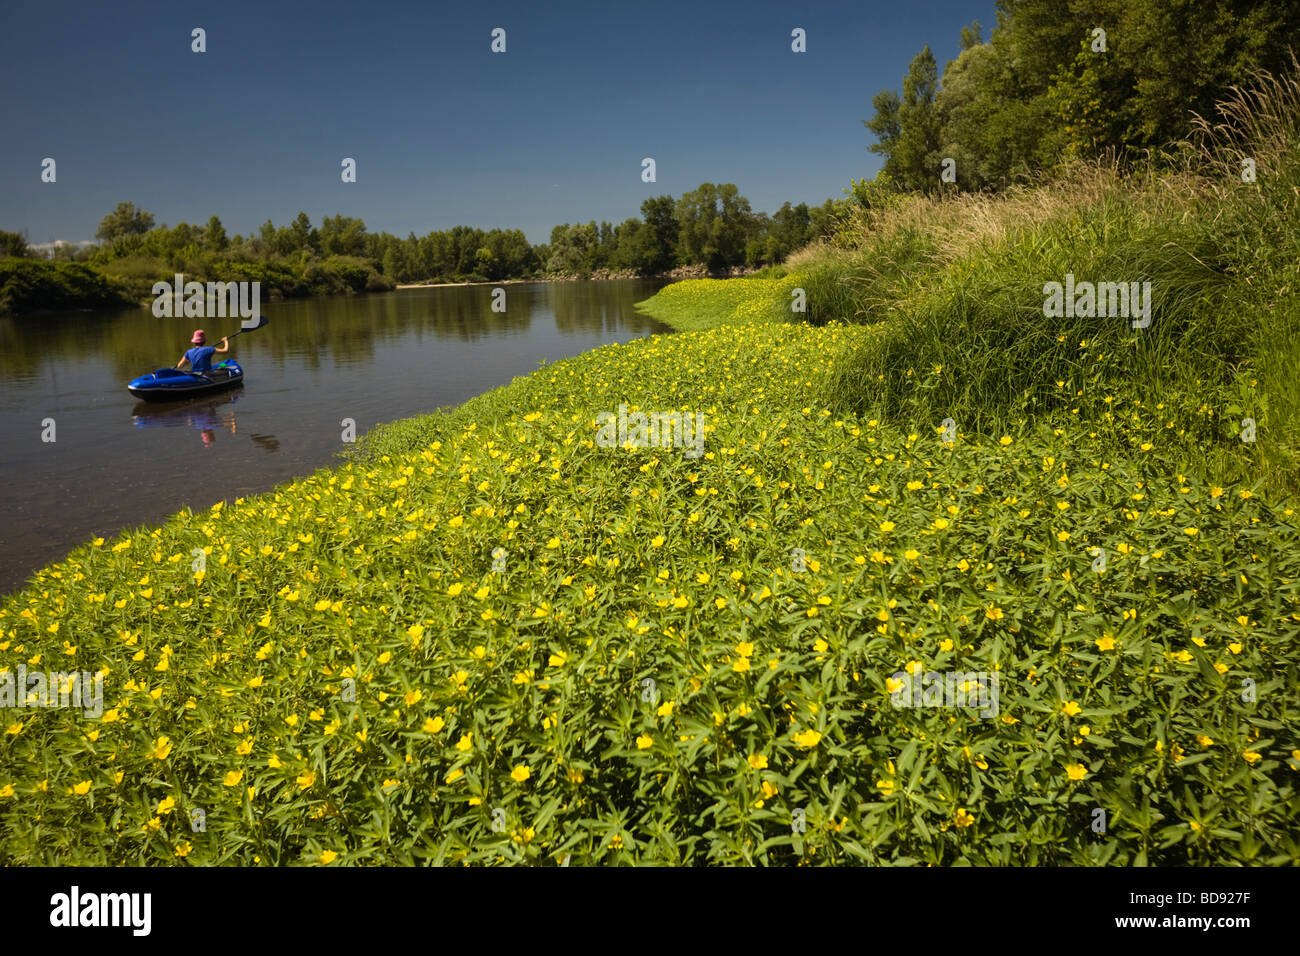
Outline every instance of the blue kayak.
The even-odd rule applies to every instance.
[[[240,384],[244,376],[242,368],[231,358],[203,372],[184,371],[174,368],[160,369],[132,380],[127,387],[135,397],[148,401],[174,401],[220,391]]]

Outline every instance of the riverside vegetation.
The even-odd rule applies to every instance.
[[[36,259],[21,235],[0,231],[0,314],[116,305],[151,299],[155,281],[171,282],[177,272],[197,281],[256,281],[270,298],[390,291],[399,283],[490,282],[529,279],[669,274],[682,267],[721,274],[775,263],[814,238],[828,234],[850,200],[828,200],[821,206],[786,203],[772,215],[755,213],[735,185],[706,183],[676,199],[667,195],[645,199],[640,206],[644,219],[555,226],[548,244],[531,245],[521,230],[483,230],[464,226],[401,239],[385,232],[371,234],[359,217],[327,216],[317,229],[301,211],[290,225],[277,228],[269,219],[255,235],[229,237],[216,215],[205,225],[154,226],[153,215],[124,201],[103,219],[97,234],[103,244],[79,249],[64,245],[53,250],[56,257],[75,256],[77,263]]]
[[[1280,81],[1235,99],[1179,170],[1124,176],[1095,164],[997,198],[898,198],[858,213],[834,238],[760,278],[670,285],[645,307],[688,331],[598,350],[545,368],[452,410],[377,428],[346,462],[270,492],[80,547],[0,607],[0,665],[104,672],[105,714],[94,722],[71,710],[10,710],[0,743],[0,860],[9,864],[307,864],[468,863],[1279,865],[1299,863],[1300,535],[1296,513],[1300,112],[1296,83]],[[1152,325],[1136,330],[1120,319],[1045,318],[1042,286],[1064,276],[1153,283]],[[618,407],[703,413],[704,454],[597,446],[597,415]],[[899,670],[999,674],[997,717],[962,708],[890,706]],[[1241,150],[1258,160],[1259,182],[1240,182]],[[791,314],[792,291],[807,291],[807,315]],[[1243,418],[1257,423],[1257,441],[1241,441]]]

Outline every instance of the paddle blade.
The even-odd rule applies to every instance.
[[[256,324],[243,326],[236,332],[232,335],[236,335],[257,330],[268,325],[268,320],[265,316],[259,315]]]

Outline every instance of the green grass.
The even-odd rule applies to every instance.
[[[1225,103],[1223,123],[1178,157],[1179,170],[1119,176],[1104,166],[1080,166],[1047,183],[996,197],[975,196],[952,200],[909,198],[858,216],[835,243],[805,250],[791,259],[787,280],[808,290],[810,317],[871,325],[829,385],[825,398],[839,410],[881,415],[903,427],[919,427],[948,418],[977,431],[1053,413],[1086,415],[1100,403],[1119,403],[1103,411],[1159,417],[1201,469],[1224,481],[1260,478],[1278,494],[1300,492],[1300,394],[1293,383],[1300,360],[1300,98],[1295,80],[1267,82],[1256,95],[1241,94]],[[1150,327],[1136,330],[1122,318],[1044,318],[1044,282],[1062,282],[1067,272],[1086,282],[1150,281],[1155,306]],[[1245,153],[1257,157],[1263,172],[1256,183],[1241,183],[1237,159]],[[1241,442],[1243,418],[1256,421],[1257,441]]]
[[[377,428],[346,462],[258,496],[80,547],[0,606],[0,669],[98,670],[106,680],[101,720],[67,709],[7,709],[0,741],[0,864],[494,864],[1293,865],[1300,861],[1300,529],[1287,488],[1285,369],[1294,343],[1294,208],[1282,149],[1260,153],[1277,184],[1248,193],[1191,176],[1121,182],[1099,170],[998,200],[892,207],[830,248],[803,252],[780,278],[681,283],[651,299],[651,312],[688,332],[605,347],[544,368],[457,408]],[[1159,283],[1151,328],[1043,319],[1041,283],[1064,274],[1118,281],[1137,271]],[[704,415],[705,454],[598,444],[599,415],[623,406]],[[908,672],[998,676],[997,714],[952,705],[895,708],[893,695]],[[1256,413],[1261,440],[1251,447],[1227,434],[1230,418]],[[809,293],[807,322],[790,321],[793,289]]]
[[[105,721],[62,710],[21,711],[0,740],[0,858],[6,863],[559,863],[570,854],[577,863],[1296,863],[1295,686],[1300,615],[1300,536],[1293,513],[1238,485],[1220,490],[1186,474],[1161,429],[1108,420],[1066,430],[1042,422],[995,441],[958,432],[953,445],[855,416],[837,416],[813,400],[858,329],[746,325],[610,346],[544,369],[453,412],[390,425],[373,436],[365,458],[226,507],[81,548],[0,608],[2,664],[106,670]],[[599,448],[594,417],[621,404],[704,413],[707,454],[694,461],[667,450]],[[998,672],[1002,691],[997,719],[954,708],[893,709],[886,682],[915,660],[931,671]],[[1111,821],[1105,840],[1089,829],[1095,806]],[[1255,681],[1257,703],[1241,703],[1242,681]],[[206,812],[203,834],[187,826],[193,808]],[[207,551],[204,575],[191,571],[195,548]],[[1095,547],[1110,555],[1104,573],[1093,571]]]
[[[793,313],[782,303],[789,298],[789,289],[794,285],[786,278],[756,278],[751,276],[737,279],[695,279],[674,283],[665,287],[654,296],[636,305],[639,310],[680,331],[700,331],[728,325],[759,324],[789,320]]]

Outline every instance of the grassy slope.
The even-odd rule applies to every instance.
[[[68,710],[15,710],[0,743],[0,861],[11,862],[561,862],[678,862],[1275,863],[1300,861],[1296,692],[1300,660],[1300,533],[1292,506],[1265,485],[1285,468],[1240,449],[1236,481],[1210,477],[1198,446],[1195,374],[1235,377],[1221,328],[1201,317],[1199,298],[1242,293],[1227,261],[1205,287],[1165,290],[1151,339],[1128,331],[1043,327],[1037,284],[1072,266],[1072,230],[1084,230],[1098,270],[1134,266],[1197,275],[1154,238],[1185,227],[1188,194],[1166,206],[1135,194],[1113,220],[1048,193],[1017,198],[993,224],[984,206],[927,211],[928,234],[909,228],[904,209],[857,281],[840,281],[865,260],[851,250],[813,252],[789,278],[670,286],[651,308],[679,297],[671,320],[718,328],[606,347],[544,369],[449,412],[385,426],[369,436],[359,459],[258,497],[78,550],[0,608],[0,667],[106,668],[106,719],[84,720]],[[706,456],[596,446],[596,415],[621,404],[705,414]],[[989,720],[966,708],[891,708],[887,681],[916,662],[927,670],[999,673],[1001,713]],[[843,295],[874,327],[782,323],[790,288],[804,282],[815,319],[833,318]],[[1271,264],[1245,285],[1275,312],[1286,313],[1282,273]],[[957,439],[946,446],[935,432],[948,409]],[[204,576],[190,573],[194,548],[210,549]],[[1082,209],[1069,229],[1052,218],[1060,206]],[[189,809],[206,810],[206,832],[190,832]],[[1108,813],[1105,837],[1091,831],[1096,807]],[[1166,377],[1153,395],[1135,369]],[[794,810],[805,811],[807,832],[792,832]],[[1122,199],[1101,182],[1091,199]],[[1009,374],[1029,398],[998,385]]]

